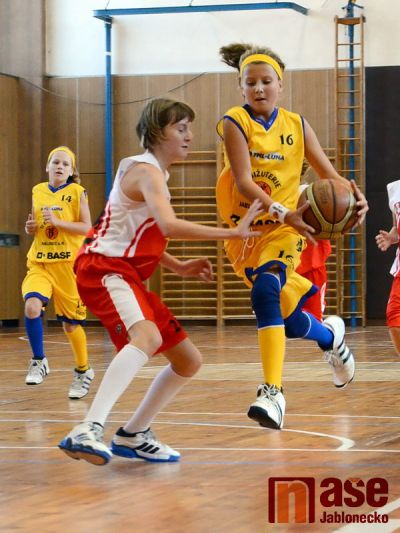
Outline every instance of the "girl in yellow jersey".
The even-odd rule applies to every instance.
[[[257,320],[259,343],[265,383],[258,387],[257,398],[249,409],[248,416],[263,426],[275,429],[282,428],[286,403],[282,391],[282,373],[285,350],[285,337],[310,339],[318,343],[331,367],[335,386],[345,387],[354,377],[354,357],[344,341],[345,328],[343,320],[336,316],[327,317],[322,323],[310,314],[301,310],[303,302],[317,290],[312,283],[295,272],[306,237],[315,242],[311,234],[315,231],[302,220],[302,212],[308,207],[296,208],[299,195],[300,178],[304,156],[322,179],[332,178],[344,181],[357,197],[358,223],[362,222],[368,209],[367,201],[356,185],[339,176],[324,153],[313,130],[302,116],[277,106],[282,87],[283,61],[271,50],[241,43],[222,47],[220,52],[223,62],[239,70],[239,82],[245,105],[229,109],[218,125],[218,131],[224,143],[225,164],[217,183],[217,205],[223,220],[230,226],[236,225],[245,214],[252,201],[259,198],[266,212],[255,221],[255,228],[263,234],[245,242],[231,241],[225,243],[225,249],[235,271],[252,289],[252,304]]]
[[[26,233],[35,237],[28,253],[27,262],[28,272],[22,284],[22,293],[25,304],[25,326],[33,354],[26,379],[26,384],[33,385],[40,384],[49,372],[49,364],[44,352],[42,314],[51,297],[53,297],[57,319],[61,321],[75,357],[75,375],[69,391],[69,399],[79,399],[87,394],[95,373],[89,366],[85,333],[82,326],[86,316],[86,309],[78,295],[73,267],[75,256],[83,241],[84,236],[91,227],[90,213],[85,189],[81,186],[77,170],[75,154],[67,147],[59,146],[49,153],[46,169],[49,177],[48,182],[40,183],[32,188],[32,212],[28,217],[25,226]]]

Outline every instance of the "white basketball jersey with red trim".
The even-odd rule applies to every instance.
[[[153,165],[161,171],[162,170],[156,158],[149,151],[143,154],[126,158],[120,162],[108,201],[101,216],[89,234],[80,253],[96,253],[109,257],[124,258],[137,270],[142,279],[147,279],[152,274],[167,246],[167,240],[161,232],[146,203],[131,200],[124,194],[121,188],[121,179],[131,166],[137,163],[145,163]],[[171,199],[167,184],[169,177],[168,172],[164,172],[165,178],[165,197]]]
[[[388,196],[389,200],[389,207],[393,214],[395,218],[397,229],[398,234],[400,239],[400,180],[395,180],[397,181],[392,182],[387,185]],[[398,277],[400,274],[400,249],[398,244],[396,253],[396,257],[392,265],[390,272],[394,277]]]

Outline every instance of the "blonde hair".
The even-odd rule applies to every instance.
[[[143,110],[136,128],[136,132],[140,140],[142,147],[149,150],[163,140],[164,136],[163,131],[166,126],[170,124],[174,124],[186,118],[191,122],[195,119],[195,113],[192,108],[185,103],[168,99],[160,98],[149,101]]]
[[[284,72],[285,65],[279,56],[269,48],[265,47],[261,47],[246,43],[233,43],[231,44],[220,48],[219,52],[223,62],[229,66],[235,68],[240,72],[240,66],[245,59],[251,55],[260,54],[269,56],[276,61],[282,70]]]
[[[65,152],[66,153],[70,156],[71,160],[72,171],[73,171],[72,175],[68,178],[67,182],[69,182],[80,183],[80,179],[79,174],[77,167],[76,160],[76,156],[75,154],[69,147],[65,146],[59,146],[50,151],[47,161],[47,165],[49,164],[52,158],[56,152],[61,151]]]

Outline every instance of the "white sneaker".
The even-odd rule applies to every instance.
[[[94,465],[103,465],[108,463],[112,459],[112,454],[108,447],[103,442],[103,428],[100,424],[92,422],[83,422],[75,427],[58,445],[59,448],[72,458],[78,460],[82,459]]]
[[[124,436],[122,426],[114,436],[111,445],[111,450],[114,455],[134,459],[143,459],[152,462],[175,462],[180,460],[180,453],[174,450],[167,445],[157,440],[155,436],[150,429],[143,432],[136,433],[131,436]]]
[[[284,418],[286,402],[281,390],[274,385],[265,384],[258,386],[257,395],[257,399],[250,407],[248,413],[248,417],[258,422],[261,426],[273,429],[281,429],[283,426],[283,418]]]
[[[34,385],[42,383],[44,378],[50,371],[48,361],[46,357],[42,359],[32,359],[29,366],[28,373],[25,380],[26,384],[30,385]]]
[[[88,394],[91,383],[94,378],[95,374],[92,368],[89,368],[88,370],[82,373],[75,371],[75,375],[69,390],[69,394],[68,395],[70,399],[80,399]]]
[[[345,325],[343,320],[338,316],[333,315],[327,317],[323,322],[332,332],[334,336],[333,346],[332,349],[324,352],[324,359],[330,364],[333,374],[333,381],[335,386],[339,388],[343,388],[354,379],[355,369],[355,361],[352,353],[344,341],[345,333]]]

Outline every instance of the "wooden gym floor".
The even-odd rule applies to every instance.
[[[262,380],[254,326],[245,324],[218,329],[211,326],[191,326],[187,328],[193,341],[199,346],[204,356],[204,365],[198,375],[159,416],[152,427],[157,436],[181,452],[182,462],[173,464],[154,464],[115,457],[109,465],[100,467],[69,459],[56,445],[84,416],[113,353],[112,346],[101,328],[87,328],[89,348],[96,376],[91,392],[82,400],[68,401],[67,393],[72,377],[73,359],[61,329],[48,327],[45,338],[51,373],[40,386],[26,386],[24,382],[30,351],[23,330],[1,330],[0,459],[1,484],[0,509],[0,532],[109,533],[120,531],[171,533],[239,533],[276,531],[341,531],[349,533],[360,531],[400,531],[400,434],[399,430],[400,362],[392,349],[385,326],[348,329],[347,341],[357,356],[356,380],[348,387],[338,391],[332,384],[330,371],[315,344],[300,340],[288,342],[284,387],[287,406],[284,429],[280,431],[262,429],[246,416],[249,404],[254,400],[257,386]],[[350,479],[360,487],[373,478],[383,478],[390,485],[386,506],[376,509],[366,502],[359,507],[346,506],[324,509],[354,514],[378,512],[388,517],[389,523],[351,526],[342,523],[324,524],[320,522],[323,511],[318,498],[322,480],[333,477],[343,481]],[[314,478],[316,489],[316,522],[295,524],[294,507],[298,500],[290,500],[288,523],[272,524],[268,522],[268,483],[270,477]],[[106,441],[110,440],[115,430],[129,417],[164,359],[158,356],[147,364],[114,408],[106,425]]]

